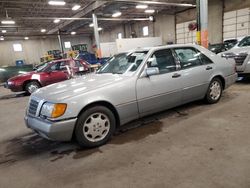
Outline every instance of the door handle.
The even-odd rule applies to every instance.
[[[210,66],[208,66],[207,65],[206,70],[212,70],[214,68]]]
[[[181,74],[176,73],[172,75],[172,78],[177,78],[181,77]]]

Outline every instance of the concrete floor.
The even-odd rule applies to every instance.
[[[107,145],[91,150],[81,150],[75,143],[61,143],[44,140],[25,127],[23,117],[28,97],[10,94],[7,90],[0,87],[0,188],[29,188],[44,187],[48,188],[65,187],[76,187],[115,188],[119,187],[130,188],[148,187],[165,188],[250,188],[250,125],[249,121],[250,103],[250,82],[236,84],[224,93],[221,102],[215,105],[205,105],[201,102],[192,103],[148,118],[131,124],[120,131],[114,137]]]

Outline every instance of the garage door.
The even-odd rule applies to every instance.
[[[250,8],[244,8],[246,9],[242,9],[234,11],[226,12],[224,13],[223,28],[223,36],[224,40],[229,39],[235,38],[240,39],[245,36],[248,35],[250,35]]]
[[[196,31],[189,31],[188,26],[191,23],[195,22],[195,20],[191,21],[182,23],[176,24],[176,34],[177,44],[184,44],[195,43],[196,41]]]

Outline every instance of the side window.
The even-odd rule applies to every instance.
[[[81,61],[76,60],[75,63],[76,67],[83,67],[83,65],[79,62]]]
[[[164,50],[160,50],[155,52],[149,60],[148,65],[148,67],[155,67],[159,68],[159,70],[161,74],[171,72],[176,71],[176,67],[177,68],[175,60],[170,49],[166,49]]]
[[[207,56],[202,53],[200,53],[200,58],[202,62],[203,65],[212,64],[213,64],[213,61],[208,58]]]
[[[51,71],[56,71],[60,70],[60,62],[53,64],[50,68]]]
[[[174,50],[180,62],[181,68],[184,69],[190,68],[193,67],[202,65],[202,63],[199,57],[200,53],[198,53],[195,49],[191,48],[179,48]]]
[[[58,63],[60,64],[59,69],[60,70],[67,70],[66,65],[68,65],[68,63],[63,61],[63,62]]]

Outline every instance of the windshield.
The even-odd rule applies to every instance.
[[[138,51],[140,52],[126,53],[118,54],[109,59],[107,63],[101,67],[97,73],[100,74],[106,73],[119,74],[123,74],[127,72],[135,72],[141,64],[143,61],[148,52],[149,51]]]
[[[250,36],[248,37],[246,37],[240,41],[238,46],[240,47],[249,46],[250,46]]]
[[[47,63],[45,63],[41,65],[40,64],[36,70],[38,72],[42,72],[46,69],[49,64],[49,62]]]

